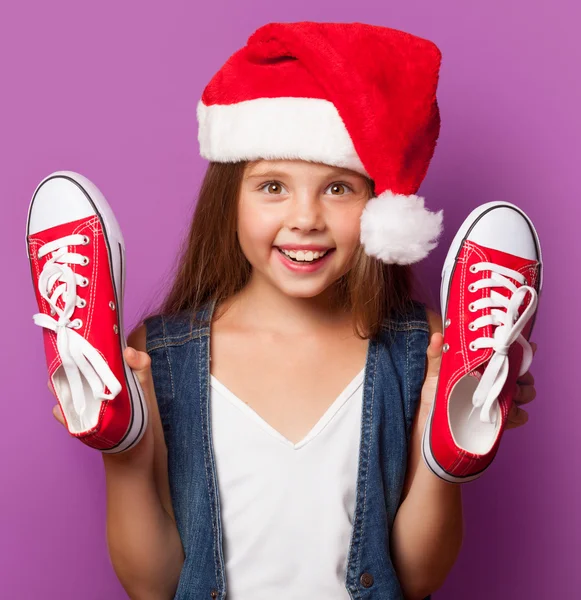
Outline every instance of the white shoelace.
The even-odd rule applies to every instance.
[[[38,287],[41,295],[51,306],[51,315],[58,314],[58,320],[44,313],[38,313],[32,316],[35,324],[56,331],[57,348],[69,384],[74,407],[81,420],[86,408],[86,400],[81,375],[82,374],[90,386],[95,399],[106,400],[113,399],[121,390],[121,385],[100,353],[82,336],[74,330],[82,327],[82,321],[78,319],[70,320],[75,308],[85,306],[86,301],[77,297],[77,286],[86,287],[89,280],[74,272],[68,264],[86,264],[88,258],[78,253],[67,251],[69,246],[88,243],[88,236],[73,233],[43,245],[38,252],[39,259],[51,252],[51,257],[45,264],[39,276]],[[57,300],[63,295],[64,310],[57,307]],[[63,282],[55,288],[50,298],[49,292],[58,280]],[[110,390],[109,394],[104,393],[105,386]]]
[[[519,377],[527,372],[533,359],[533,352],[529,343],[523,336],[521,332],[536,310],[538,299],[536,289],[525,284],[526,280],[523,275],[513,270],[494,263],[480,262],[471,267],[472,272],[491,270],[490,278],[479,280],[470,286],[470,291],[475,291],[487,287],[507,287],[512,293],[509,298],[491,289],[489,297],[478,299],[471,303],[472,311],[490,307],[490,315],[482,315],[470,323],[469,327],[473,330],[489,325],[495,326],[493,337],[479,337],[471,345],[471,349],[493,348],[494,352],[485,370],[473,395],[473,408],[470,414],[477,408],[481,406],[480,420],[485,423],[495,423],[499,413],[498,397],[507,379],[509,368],[508,352],[511,345],[516,341],[523,347],[523,357],[519,372]],[[519,309],[527,294],[531,294],[531,300],[520,316],[518,316]],[[510,277],[522,284],[518,287],[506,277]],[[502,307],[507,310],[500,310],[495,307]]]

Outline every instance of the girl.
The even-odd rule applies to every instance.
[[[302,23],[268,24],[251,35],[246,46],[231,57],[206,88],[198,108],[201,154],[210,160],[173,286],[161,307],[130,335],[124,356],[145,391],[151,417],[145,436],[133,450],[117,455],[102,454],[106,470],[108,548],[115,571],[131,598],[294,600],[306,598],[391,600],[424,598],[442,585],[457,556],[462,542],[461,487],[436,478],[419,457],[422,432],[436,388],[443,339],[440,316],[412,297],[412,264],[427,255],[440,231],[441,215],[423,209],[423,200],[413,195],[424,176],[440,128],[435,92],[440,55],[433,43],[393,30],[364,24]],[[515,408],[511,426],[524,423],[525,412]],[[521,401],[532,399],[531,386],[525,386]]]

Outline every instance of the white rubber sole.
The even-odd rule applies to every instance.
[[[30,223],[30,216],[35,196],[42,185],[50,179],[58,177],[66,178],[76,184],[83,192],[91,204],[102,223],[114,282],[114,288],[119,317],[119,337],[121,354],[127,346],[123,320],[125,277],[125,246],[121,231],[113,212],[105,198],[95,184],[81,174],[70,171],[57,171],[44,178],[39,184],[36,189],[29,207],[27,223]],[[148,411],[143,391],[133,371],[122,357],[125,373],[125,382],[127,386],[131,403],[132,414],[129,428],[120,442],[114,447],[98,451],[109,454],[121,453],[135,446],[142,438],[145,432],[148,420]],[[26,245],[28,255],[28,242]]]
[[[494,207],[501,206],[513,208],[521,214],[527,221],[534,236],[538,254],[538,259],[541,264],[538,295],[540,297],[543,280],[543,267],[540,240],[537,232],[530,218],[517,206],[508,202],[498,201],[493,201],[481,205],[472,211],[464,221],[453,239],[443,265],[441,287],[440,292],[442,323],[443,331],[446,318],[447,302],[449,291],[449,284],[452,279],[458,255],[462,246],[472,227],[480,217]],[[433,455],[430,442],[433,413],[435,402],[431,406],[422,437],[422,453],[427,466],[440,478],[451,483],[465,483],[479,478],[486,469],[470,476],[458,477],[450,474],[441,467]],[[449,264],[454,264],[449,279],[445,281],[444,272]],[[534,316],[531,328],[531,335],[534,325]]]

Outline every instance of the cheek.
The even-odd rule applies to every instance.
[[[279,220],[272,212],[267,210],[264,206],[258,206],[248,203],[240,202],[238,209],[238,238],[241,246],[244,252],[247,256],[251,253],[255,255],[262,252],[270,252],[272,244],[280,228]]]
[[[355,247],[359,244],[360,236],[360,218],[362,211],[362,207],[353,207],[344,211],[339,211],[332,215],[329,215],[329,225],[333,234],[333,238],[337,246],[347,249],[351,249]]]

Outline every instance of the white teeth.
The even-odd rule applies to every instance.
[[[298,261],[311,262],[325,255],[328,251],[319,252],[317,251],[304,251],[300,250],[295,252],[294,250],[289,251],[282,249],[281,250],[284,254]]]

